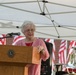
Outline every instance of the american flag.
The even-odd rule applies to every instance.
[[[71,53],[73,52],[73,48],[71,47],[76,47],[76,41],[72,40],[73,41],[70,41],[68,52],[67,63],[69,62],[69,58]]]
[[[5,34],[1,34],[0,37],[0,45],[6,45],[6,38],[3,37],[7,36]]]
[[[64,63],[62,64],[66,63],[66,56],[67,52],[66,54],[67,50],[67,41],[65,40],[61,40],[61,42],[59,52],[59,63]]]
[[[67,41],[65,40],[61,40],[61,42],[59,51],[58,55],[59,53],[59,62],[60,64],[66,64],[67,54]],[[63,69],[62,69],[63,71],[65,67],[64,66],[64,65],[63,65]]]
[[[17,41],[18,42],[20,40],[24,39],[26,37],[22,36],[14,36],[14,37],[12,45],[15,45]]]
[[[53,44],[52,57],[52,74],[50,75],[54,75],[55,67],[55,50],[56,52],[55,47],[54,39],[51,39],[49,38],[44,40]]]

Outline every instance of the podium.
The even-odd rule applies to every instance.
[[[38,52],[37,48],[35,47],[22,46],[18,46],[6,45],[0,45],[0,75],[28,75],[28,66],[27,65],[35,64],[39,64],[40,58],[40,54]]]

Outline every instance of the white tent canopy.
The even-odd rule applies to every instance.
[[[63,39],[72,40],[76,40],[76,1],[74,0],[0,0],[0,34],[6,34],[12,32],[20,32],[20,28],[22,23],[26,20],[28,20],[32,21],[36,24],[37,28],[35,35],[38,37],[45,38]]]

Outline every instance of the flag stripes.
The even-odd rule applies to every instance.
[[[20,40],[24,39],[26,37],[22,36],[14,36],[14,37],[12,45],[15,45],[17,41],[18,42]]]
[[[3,34],[1,35],[0,36],[0,45],[6,45],[6,38],[3,38],[7,35]]]
[[[66,40],[62,40],[60,45],[59,54],[59,63],[61,63],[65,64],[66,62],[66,56],[67,48],[67,44]]]

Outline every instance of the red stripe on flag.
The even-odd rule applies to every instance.
[[[13,42],[12,45],[14,45],[20,40],[24,39],[26,37],[22,36],[14,36]]]
[[[1,39],[0,37],[0,44],[2,45],[6,45],[6,38],[3,38],[7,35],[3,34],[1,36],[0,34]]]
[[[14,42],[20,38],[24,37],[22,36],[18,36],[13,40]]]

